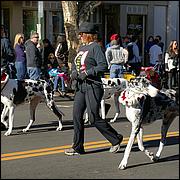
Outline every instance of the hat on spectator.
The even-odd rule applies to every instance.
[[[86,33],[89,34],[87,33],[92,34],[97,34],[97,31],[94,24],[89,22],[84,22],[80,25],[79,29],[79,33]]]
[[[119,39],[119,35],[117,34],[113,34],[110,38],[111,42],[113,40],[118,40]]]

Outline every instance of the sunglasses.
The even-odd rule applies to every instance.
[[[39,38],[38,35],[37,37],[33,37],[35,38]]]

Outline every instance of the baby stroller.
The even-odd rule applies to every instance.
[[[9,76],[10,79],[16,79],[17,78],[16,75],[17,71],[16,70],[15,64],[12,62],[7,62],[7,63],[2,65],[2,67],[5,71],[6,69],[6,72]]]
[[[153,68],[153,66],[145,67],[141,67],[141,69],[140,76],[144,76],[149,80],[153,83],[151,84],[158,89],[163,89],[161,88],[166,87],[166,78],[163,64],[158,62]]]
[[[68,74],[63,72],[60,72],[58,68],[53,68],[49,70],[48,69],[49,79],[51,81],[52,85],[54,81],[57,76],[61,78],[61,81],[63,77],[64,83],[64,88],[66,89],[68,88],[69,78]],[[65,90],[64,92],[60,90],[62,90],[62,82],[60,83],[58,83],[58,90],[57,88],[58,92],[62,95],[60,96],[64,96],[65,94]]]

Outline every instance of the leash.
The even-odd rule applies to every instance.
[[[101,85],[108,85],[102,82],[97,81],[92,79],[86,78],[87,80]]]
[[[92,79],[86,78],[87,80],[95,83],[96,84],[102,85],[109,86],[113,88],[118,89],[119,85],[116,85],[116,84],[113,86],[111,86],[102,82],[97,81]]]

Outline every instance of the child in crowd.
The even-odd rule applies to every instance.
[[[67,70],[66,66],[62,63],[58,63],[56,58],[54,54],[52,53],[50,53],[48,57],[48,73],[50,77],[53,77],[54,87],[53,92],[54,90],[54,96],[65,96],[65,82],[67,79]],[[59,80],[61,80],[61,91],[58,91],[58,88]]]

